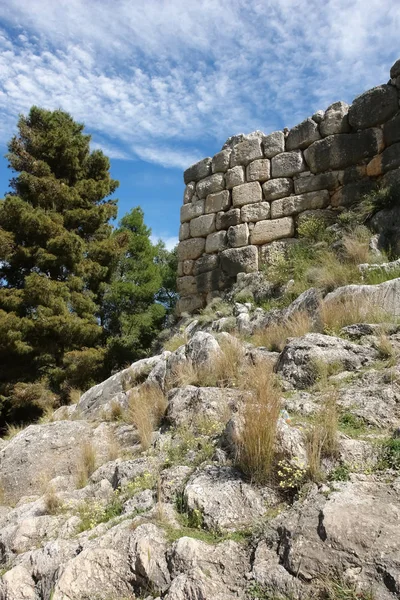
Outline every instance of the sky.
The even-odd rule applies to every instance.
[[[178,0],[3,0],[0,4],[0,198],[6,191],[11,173],[4,158],[7,142],[15,131],[18,114],[26,114],[33,104],[49,109],[60,108],[69,112],[92,136],[92,148],[101,148],[111,158],[111,175],[119,181],[119,217],[140,204],[155,239],[162,238],[170,248],[177,242],[180,209],[183,193],[183,171],[194,162],[219,151],[229,136],[261,129],[266,133],[294,125],[339,99],[350,103],[359,93],[388,80],[390,67],[400,56],[400,2],[395,0]]]

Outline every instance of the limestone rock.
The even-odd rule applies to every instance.
[[[262,187],[265,199],[269,201],[288,196],[292,193],[293,189],[293,180],[286,178],[277,178],[264,183]]]
[[[186,204],[191,203],[195,193],[195,182],[191,181],[193,182],[188,183],[186,186],[184,193],[183,203]]]
[[[229,246],[233,248],[245,246],[249,243],[248,242],[249,232],[247,223],[239,224],[240,225],[233,226],[228,229],[227,236]]]
[[[229,190],[233,188],[238,185],[245,183],[245,174],[244,167],[240,166],[236,166],[226,172],[226,189]]]
[[[256,223],[254,228],[250,236],[250,244],[265,244],[281,238],[290,237],[294,236],[294,223],[292,217],[285,217],[280,219],[260,221]]]
[[[208,214],[192,219],[190,223],[190,233],[193,238],[205,237],[215,231],[215,214]]]
[[[228,170],[230,161],[231,149],[227,148],[221,151],[215,155],[212,160],[212,173],[216,173],[221,172],[225,173]]]
[[[228,210],[227,212],[221,212],[217,213],[216,222],[216,229],[219,230],[223,229],[223,230],[227,229],[231,226],[234,226],[240,223],[240,219],[241,215],[240,209],[236,208]]]
[[[400,167],[400,142],[392,145],[385,149],[382,154],[382,165],[383,173],[393,169]]]
[[[250,222],[256,222],[262,220],[268,219],[270,216],[270,204],[267,202],[259,202],[257,203],[244,205],[241,209],[240,213],[241,217],[241,221],[245,223]]]
[[[264,182],[270,179],[270,161],[267,159],[257,159],[248,164],[246,168],[246,178],[248,182],[257,181]]]
[[[230,204],[230,196],[229,191],[225,190],[215,194],[211,194],[207,196],[205,204],[205,214],[211,213],[215,213],[220,211],[224,211],[228,209]]]
[[[349,105],[347,103],[339,101],[331,104],[325,112],[324,117],[320,124],[320,131],[322,136],[324,137],[335,134],[350,132],[350,126],[348,120]]]
[[[236,186],[232,191],[232,199],[233,207],[241,207],[246,204],[254,203],[262,201],[262,192],[261,187],[259,182],[252,182]]]
[[[304,149],[310,145],[313,142],[321,138],[317,123],[309,117],[301,123],[290,130],[286,140],[286,150],[289,151],[299,149]]]
[[[220,252],[227,247],[227,235],[226,231],[218,231],[207,236],[205,248],[205,252],[210,254],[216,252]]]
[[[178,293],[185,296],[193,294],[196,292],[196,281],[195,277],[191,276],[185,276],[177,278],[177,289]]]
[[[266,158],[270,159],[276,155],[280,153],[284,152],[285,146],[285,142],[284,133],[281,131],[276,131],[264,137],[263,142],[264,154]]]
[[[186,358],[191,361],[194,365],[198,367],[206,365],[210,362],[215,354],[220,352],[220,348],[218,343],[212,335],[198,330],[193,336],[186,345],[185,354],[186,352]]]
[[[221,268],[230,276],[234,276],[241,272],[250,273],[258,270],[258,254],[257,247],[253,245],[240,248],[235,248],[224,250],[221,254],[220,260]]]
[[[185,387],[173,389],[168,396],[169,403],[166,417],[174,426],[195,424],[200,419],[209,419],[218,423],[226,423],[231,413],[236,411],[241,398],[241,393],[237,390],[226,388],[206,388],[191,386],[185,386]]]
[[[340,171],[332,171],[327,173],[323,173],[318,175],[310,175],[306,177],[301,177],[294,180],[294,190],[296,194],[301,194],[324,189],[329,190],[335,189],[341,182],[344,173]]]
[[[185,260],[194,260],[198,258],[203,254],[205,247],[205,238],[192,238],[179,243],[178,248],[178,260],[184,261]]]
[[[400,59],[398,59],[393,65],[391,68],[390,73],[391,80],[392,79],[394,79],[400,76]]]
[[[216,255],[204,255],[198,259],[195,264],[194,269],[194,274],[197,275],[210,271],[218,267],[219,261],[219,257]]]
[[[194,218],[204,214],[204,200],[197,200],[188,204],[184,204],[181,208],[180,217],[181,223],[185,223],[189,221]]]
[[[291,196],[287,198],[275,200],[271,203],[271,218],[276,219],[297,214],[306,210],[311,210],[325,208],[329,203],[330,198],[328,190],[320,190],[322,191],[311,192],[296,196]]]
[[[234,166],[241,165],[246,166],[251,162],[257,159],[263,158],[263,152],[261,146],[260,140],[256,138],[248,139],[238,143],[233,147],[232,152],[230,158],[230,163],[231,167],[236,167]]]
[[[392,85],[380,85],[362,94],[355,99],[349,110],[348,116],[350,125],[355,129],[364,129],[378,125],[390,119],[399,109],[397,91]]]
[[[216,173],[197,182],[196,189],[196,193],[200,200],[201,199],[206,198],[207,195],[214,193],[219,192],[223,190],[225,186],[225,179],[223,173]]]
[[[376,306],[381,310],[395,317],[400,316],[400,279],[396,278],[376,285],[349,285],[338,288],[325,297],[324,302],[327,307],[332,303],[342,302],[347,300],[358,302],[365,304],[371,307]]]
[[[384,136],[385,144],[388,146],[396,142],[400,142],[400,113],[384,124]]]
[[[304,160],[302,152],[299,150],[288,152],[284,152],[273,157],[271,161],[272,173],[272,178],[281,178],[279,177],[287,178],[306,170],[306,166]]]
[[[182,241],[188,239],[190,236],[190,227],[188,222],[187,222],[180,224],[179,235],[179,241]]]
[[[206,177],[211,174],[211,166],[212,158],[208,157],[196,163],[187,169],[184,173],[184,180],[185,184],[189,184],[191,182],[196,182]]]

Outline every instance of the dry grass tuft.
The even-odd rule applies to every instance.
[[[322,473],[321,461],[323,457],[336,457],[338,449],[337,435],[339,418],[337,404],[337,391],[331,390],[326,396],[323,404],[308,433],[307,446],[308,468],[310,479],[317,482],[323,478]]]
[[[54,515],[59,514],[61,510],[63,505],[61,500],[57,495],[52,485],[49,485],[44,497],[46,513],[50,515]]]
[[[271,364],[261,362],[247,368],[241,383],[242,389],[247,392],[244,397],[243,420],[243,426],[237,442],[237,455],[236,462],[240,469],[254,481],[260,483],[267,481],[271,473],[275,452],[276,428],[280,410],[280,392],[276,377],[273,372]]]
[[[24,430],[25,426],[23,425],[7,425],[7,429],[5,435],[4,434],[4,439],[8,441],[10,440]]]
[[[167,406],[167,402],[163,393],[159,387],[155,385],[144,385],[131,391],[129,398],[129,405],[127,410],[125,419],[137,428],[141,444],[143,450],[147,449],[151,446],[153,432],[159,425],[161,420],[165,413]]]
[[[365,226],[358,226],[350,233],[344,235],[342,240],[347,260],[351,263],[357,265],[362,263],[366,263],[370,261],[370,250],[369,245],[371,233]]]
[[[324,332],[328,333],[332,332],[335,333],[345,326],[360,323],[383,323],[391,320],[390,316],[386,313],[378,306],[370,303],[363,296],[354,296],[350,298],[339,299],[328,303],[322,301],[320,309],[321,320],[323,325]]]
[[[395,366],[397,363],[399,358],[399,354],[388,336],[382,333],[378,339],[376,346],[379,356],[379,358],[385,361],[387,366],[390,367]]]
[[[187,343],[187,336],[184,334],[176,334],[164,343],[164,350],[172,352],[176,351],[178,348]]]
[[[276,323],[259,332],[255,333],[252,337],[252,343],[258,347],[263,346],[272,351],[277,351],[281,352],[285,346],[286,342],[289,337],[301,337],[312,330],[312,322],[307,312],[303,311],[298,311],[293,316],[281,323]]]
[[[77,474],[76,483],[78,488],[82,488],[86,486],[89,478],[92,473],[96,470],[96,453],[92,443],[86,440],[82,445],[77,465]]]
[[[111,421],[118,421],[122,419],[123,417],[123,409],[121,405],[118,401],[114,400],[111,403],[110,411],[110,415],[109,416]]]
[[[69,393],[68,395],[70,404],[78,404],[82,394],[81,390],[76,388],[70,388]]]
[[[352,262],[342,260],[330,250],[320,251],[318,255],[317,266],[310,266],[307,274],[307,278],[310,283],[315,286],[330,291],[339,287],[352,283],[358,283],[361,279],[360,273],[356,264]]]

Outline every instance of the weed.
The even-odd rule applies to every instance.
[[[307,438],[307,452],[309,469],[309,476],[312,481],[318,481],[322,478],[321,461],[323,457],[335,457],[337,454],[337,433],[338,423],[337,396],[336,392],[332,390],[325,398],[324,403],[311,426]]]
[[[279,486],[282,490],[296,493],[302,486],[305,483],[307,471],[304,464],[296,457],[294,457],[293,461],[283,460],[279,461],[277,473],[278,476]]]
[[[291,317],[282,322],[275,323],[260,331],[254,334],[252,338],[252,343],[258,347],[263,346],[272,351],[277,351],[281,352],[285,346],[286,342],[289,337],[301,337],[312,330],[312,324],[309,315],[303,311],[298,311]]]
[[[81,390],[76,388],[70,388],[68,394],[68,396],[70,404],[78,404],[82,394]]]
[[[339,465],[332,470],[329,474],[328,480],[332,481],[348,481],[350,477],[350,471],[351,473],[350,467],[348,464],[344,463],[340,465]]]
[[[100,501],[87,501],[80,504],[78,508],[78,515],[80,518],[80,524],[78,530],[79,533],[92,529],[98,525],[98,524],[107,522],[112,519],[121,515],[123,507],[123,504],[121,499],[121,495],[119,491],[115,491],[112,498],[109,503],[104,506]]]
[[[123,409],[121,405],[118,401],[114,399],[111,403],[110,412],[110,420],[113,421],[118,421],[122,420],[123,416]]]
[[[215,450],[214,446],[208,437],[201,435],[197,435],[191,428],[183,426],[179,426],[176,431],[171,443],[166,445],[166,453],[165,466],[180,465],[184,465],[197,466],[211,459]]]
[[[397,349],[396,349],[388,336],[383,334],[379,338],[376,344],[376,348],[380,359],[385,361],[387,367],[392,367],[396,365],[399,357]]]
[[[393,437],[386,440],[382,443],[381,452],[381,456],[378,464],[378,468],[383,470],[387,469],[400,470],[400,438],[393,438]]]
[[[299,223],[298,228],[298,237],[312,243],[325,242],[330,243],[332,240],[332,234],[327,231],[326,220],[313,216],[304,219]]]
[[[63,507],[63,503],[57,495],[52,485],[49,485],[44,497],[45,506],[47,514],[52,515],[56,515],[60,513]]]
[[[137,389],[133,389],[130,394],[125,419],[137,428],[142,448],[144,450],[148,449],[152,442],[153,431],[158,427],[167,407],[167,403],[164,394],[158,386],[146,384]]]
[[[84,442],[81,448],[80,454],[78,458],[77,469],[77,477],[76,484],[78,488],[82,488],[86,486],[89,478],[91,474],[95,471],[96,467],[96,455],[95,450],[91,442]]]
[[[356,226],[351,233],[348,233],[343,236],[342,241],[346,259],[351,263],[357,265],[361,263],[366,263],[370,261],[370,250],[369,245],[371,234],[369,230],[364,226]]]
[[[184,334],[176,334],[168,340],[163,344],[164,350],[166,350],[172,352],[176,351],[178,348],[187,343],[187,336]]]
[[[354,438],[358,437],[363,434],[366,430],[366,425],[363,419],[359,417],[348,411],[344,411],[339,415],[338,426],[341,431],[351,437]]]
[[[384,323],[393,319],[378,306],[373,304],[369,301],[361,296],[354,295],[350,298],[346,297],[328,302],[324,301],[321,303],[320,312],[324,330],[325,333],[338,333],[343,327],[357,323]]]
[[[3,439],[8,441],[10,440],[24,430],[25,426],[21,424],[22,425],[7,425],[7,429]]]

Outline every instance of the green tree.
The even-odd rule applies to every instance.
[[[159,266],[161,277],[161,286],[156,295],[156,300],[165,306],[168,314],[172,313],[175,307],[177,300],[177,288],[176,284],[178,259],[177,254],[177,246],[171,251],[167,250],[164,243],[160,240],[157,244],[156,262]]]
[[[29,400],[13,403],[14,386],[41,380],[58,392],[65,384],[86,386],[94,382],[103,368],[104,349],[100,347],[103,340],[101,303],[117,262],[123,240],[112,232],[110,220],[116,216],[116,200],[111,198],[119,183],[111,178],[109,160],[100,150],[90,151],[90,136],[83,133],[83,125],[75,122],[70,115],[60,110],[50,111],[33,107],[27,117],[21,116],[18,122],[18,132],[9,143],[7,158],[16,175],[11,181],[11,191],[0,203],[0,388],[1,399],[0,426],[7,420],[27,420],[40,411],[40,406]],[[18,398],[31,398],[30,394],[19,394]]]

